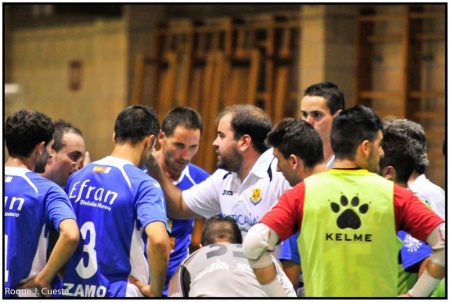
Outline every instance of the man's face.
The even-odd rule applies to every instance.
[[[234,140],[234,133],[231,127],[232,114],[227,114],[219,121],[218,126],[218,133],[213,145],[215,147],[217,155],[217,167],[222,168],[231,172],[237,172],[240,170],[243,159],[243,155],[239,153],[238,144],[239,140]]]
[[[318,96],[304,96],[301,102],[301,111],[302,119],[310,123],[318,132],[324,144],[330,142],[330,137],[331,129],[333,118],[327,105],[327,101],[324,97]]]
[[[291,187],[292,187],[299,183],[301,180],[298,175],[298,173],[297,169],[293,167],[290,159],[286,159],[283,155],[277,148],[273,148],[273,154],[277,159],[278,160],[277,167],[277,171],[281,172]]]
[[[189,163],[198,151],[200,139],[200,129],[190,129],[178,126],[170,137],[166,136],[162,131],[159,137],[159,141],[166,163],[172,174],[179,176]]]
[[[68,179],[71,174],[81,168],[82,168],[85,151],[85,144],[84,140],[80,135],[70,132],[64,134],[62,139],[63,143],[63,147],[57,152],[54,150],[52,150],[52,158],[46,168],[46,175],[48,175],[48,178],[55,182],[62,187],[66,184]]]
[[[380,173],[379,161],[381,156],[385,155],[381,146],[381,142],[383,137],[381,130],[379,130],[378,133],[377,137],[374,142],[371,143],[371,147],[369,155],[367,159],[367,169],[371,172],[378,173],[376,172]]]

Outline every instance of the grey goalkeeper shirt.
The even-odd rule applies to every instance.
[[[169,297],[267,297],[256,278],[243,252],[242,244],[212,244],[198,250],[194,253],[184,260],[173,277],[169,286]],[[287,291],[292,288],[292,293],[294,297],[296,296],[291,284],[281,268],[277,260],[272,255],[277,271],[277,277],[287,285]]]

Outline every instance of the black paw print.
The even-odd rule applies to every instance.
[[[358,229],[361,225],[361,221],[358,215],[356,214],[355,209],[347,208],[341,213],[337,219],[337,224],[339,228],[343,229],[347,228]],[[333,212],[339,213],[341,207],[338,203],[332,202],[330,205]],[[369,206],[368,204],[364,204],[359,206],[358,210],[361,214],[365,214],[368,210]],[[358,207],[359,203],[359,198],[360,197],[356,196],[352,198],[350,205],[354,208]],[[348,200],[346,196],[342,195],[340,199],[340,203],[342,207],[348,207]]]

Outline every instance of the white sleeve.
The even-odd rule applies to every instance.
[[[256,260],[261,257],[261,255],[265,253],[272,252],[275,246],[279,240],[279,236],[273,229],[266,225],[262,223],[258,223],[250,228],[250,229],[243,241],[243,245],[244,255],[250,260]]]
[[[293,286],[292,283],[287,276],[283,270],[279,261],[272,255],[271,254],[272,260],[276,269],[277,275],[276,279],[280,282],[288,297],[297,297],[296,291]]]
[[[430,257],[430,261],[442,267],[445,267],[445,254],[446,250],[445,245],[445,236],[446,228],[445,223],[442,223],[435,228],[433,230],[429,235],[427,239],[427,243],[429,244],[432,249],[432,253]]]
[[[218,169],[209,177],[205,180],[199,184],[195,185],[189,189],[182,191],[182,196],[184,201],[189,208],[191,210],[197,214],[207,218],[211,216],[219,214],[222,212],[221,209],[219,196],[221,187],[221,183],[223,180],[223,178],[228,172],[222,169]]]

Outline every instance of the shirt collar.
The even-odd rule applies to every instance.
[[[261,178],[268,176],[268,170],[272,163],[277,163],[277,159],[273,156],[273,148],[271,148],[266,151],[262,153],[253,166],[249,174],[253,174]]]

